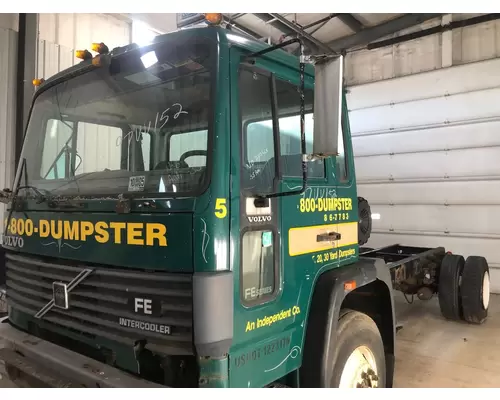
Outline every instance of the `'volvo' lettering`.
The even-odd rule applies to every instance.
[[[16,236],[11,236],[0,234],[0,245],[3,245],[14,248],[23,248],[24,246],[24,241],[22,237]]]
[[[271,215],[267,215],[269,216],[248,216],[248,221],[251,222],[270,222],[272,218]]]

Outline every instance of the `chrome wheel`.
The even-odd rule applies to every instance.
[[[484,310],[487,310],[489,305],[490,297],[490,284],[489,273],[485,272],[483,276],[482,293],[482,302]]]
[[[378,387],[378,383],[377,366],[375,361],[375,357],[370,349],[365,346],[359,346],[351,353],[346,362],[342,371],[339,388],[374,388]]]

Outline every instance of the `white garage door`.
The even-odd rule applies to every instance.
[[[490,264],[493,291],[500,294],[500,60],[496,59],[353,87],[349,89],[348,101],[353,139],[359,194],[369,200],[374,214],[379,214],[380,218],[373,221],[373,234],[368,246],[375,247],[395,243],[428,247],[443,246],[448,250],[468,256],[473,254],[485,256]]]

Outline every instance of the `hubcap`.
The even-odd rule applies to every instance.
[[[486,271],[483,277],[482,294],[482,301],[484,310],[487,310],[489,305],[490,295],[490,286],[489,273],[487,272]]]
[[[340,381],[339,388],[364,388],[362,387],[374,388],[378,386],[378,382],[377,367],[374,355],[368,347],[364,346],[360,346],[351,353],[344,366]]]

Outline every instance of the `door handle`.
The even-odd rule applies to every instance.
[[[328,242],[337,240],[341,239],[341,234],[337,232],[330,232],[328,233],[318,234],[317,237],[317,242]]]

